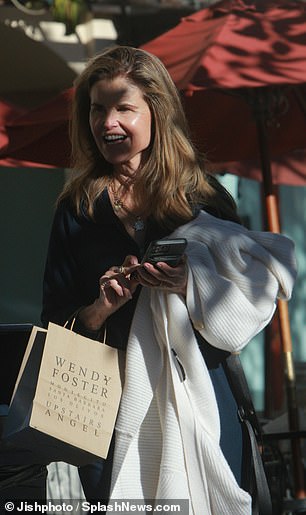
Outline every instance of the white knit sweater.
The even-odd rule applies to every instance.
[[[222,453],[220,446],[220,421],[214,392],[208,371],[197,344],[190,321],[213,346],[230,351],[238,351],[269,322],[273,314],[277,296],[286,299],[290,297],[296,273],[293,242],[283,236],[270,233],[249,231],[235,223],[222,221],[202,211],[195,220],[179,228],[173,233],[172,237],[186,237],[188,241],[187,251],[189,271],[186,302],[181,296],[143,288],[135,313],[127,349],[125,383],[116,428],[116,443],[113,469],[111,499],[189,499],[189,515],[248,515],[252,512],[250,495],[239,487]],[[184,380],[177,358],[183,366],[185,376]]]

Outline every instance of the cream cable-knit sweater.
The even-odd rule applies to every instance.
[[[190,321],[213,346],[230,351],[238,351],[269,322],[273,314],[277,297],[289,299],[296,273],[293,242],[282,235],[250,231],[234,223],[222,221],[202,211],[197,218],[173,232],[172,237],[186,237],[189,275],[186,302],[181,296],[143,288],[133,320],[127,351],[125,384],[116,425],[116,443],[113,470],[111,499],[189,499],[190,515],[249,515],[251,511],[251,498],[237,483],[219,447],[220,429],[218,410],[213,388],[208,371],[197,344]],[[177,357],[182,365],[185,375],[184,379]]]

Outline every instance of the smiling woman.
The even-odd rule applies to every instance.
[[[51,233],[44,278],[42,321],[46,325],[50,321],[61,325],[74,316],[76,331],[95,339],[105,334],[108,344],[123,351],[125,381],[116,428],[108,458],[78,469],[87,499],[156,499],[189,499],[191,515],[219,513],[223,515],[249,515],[251,511],[251,487],[242,471],[251,469],[241,426],[237,414],[237,405],[226,366],[229,353],[240,349],[269,322],[277,295],[290,296],[295,273],[295,265],[292,244],[283,236],[254,234],[241,227],[234,202],[225,189],[206,172],[206,163],[193,146],[179,95],[166,69],[156,57],[140,49],[116,46],[93,58],[75,82],[71,131],[74,172],[59,198]],[[187,239],[185,255],[172,266],[162,259],[156,263],[144,258],[145,250],[151,242],[167,237]],[[131,443],[127,454],[125,445],[126,439]]]

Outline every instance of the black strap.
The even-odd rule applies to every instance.
[[[248,385],[240,359],[239,354],[230,354],[226,359],[227,374],[238,406],[238,414],[248,436],[250,445],[253,467],[256,495],[256,499],[254,499],[253,514],[264,515],[272,515],[272,506],[271,497],[263,464],[262,457],[259,450],[258,440],[260,439],[261,429],[252,400]]]

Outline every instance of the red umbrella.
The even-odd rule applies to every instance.
[[[306,6],[300,3],[267,2],[247,3],[238,0],[221,2],[183,19],[177,27],[143,46],[147,50],[156,55],[165,63],[174,81],[179,89],[186,92],[185,105],[197,146],[206,152],[215,169],[225,168],[230,172],[259,180],[262,168],[258,159],[257,129],[253,113],[261,108],[269,126],[267,137],[274,182],[286,184],[306,185],[306,173],[304,165],[306,154],[306,46]]]
[[[22,107],[18,106],[15,105],[10,102],[4,100],[0,100],[0,126],[4,125],[14,119],[20,116],[26,112],[26,109]]]
[[[69,167],[71,150],[68,132],[68,126],[70,103],[73,92],[72,88],[64,91],[48,102],[39,107],[29,111],[25,111],[21,114],[17,110],[10,111],[9,120],[7,116],[8,107],[6,103],[0,103],[0,154],[0,166],[27,167],[55,167],[60,168]]]
[[[183,19],[178,26],[142,47],[160,58],[165,64],[178,88],[185,93],[184,99],[187,114],[197,146],[206,152],[215,169],[230,171],[236,174],[263,180],[268,228],[276,233],[281,229],[274,183],[306,184],[306,23],[306,6],[299,2],[240,0],[225,0]],[[289,319],[287,302],[279,301],[280,332],[285,361],[285,371],[288,400],[289,425],[292,430],[298,429],[295,382]],[[293,440],[292,446],[297,497],[305,497],[303,471],[299,441]]]

